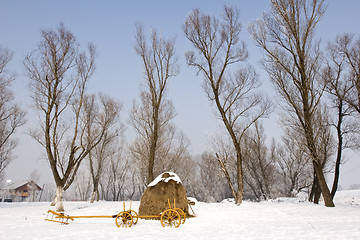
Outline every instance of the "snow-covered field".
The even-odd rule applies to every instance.
[[[0,203],[0,239],[75,239],[79,240],[92,239],[148,239],[166,239],[170,240],[191,239],[311,239],[360,239],[360,190],[338,192],[335,200],[336,208],[326,208],[322,204],[316,205],[297,199],[288,199],[284,198],[260,203],[246,202],[238,206],[226,201],[222,203],[199,203],[194,210],[198,216],[186,220],[185,224],[177,228],[163,228],[158,220],[139,220],[138,224],[129,228],[117,228],[114,219],[110,218],[88,219],[77,219],[68,225],[62,225],[43,220],[49,207],[49,203]],[[72,215],[113,215],[123,210],[123,202],[102,202],[91,204],[84,202],[64,202],[66,213]],[[132,202],[132,209],[138,210],[139,202]],[[130,203],[126,202],[127,208]]]

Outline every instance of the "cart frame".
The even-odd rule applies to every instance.
[[[177,208],[175,200],[172,208],[169,199],[168,200],[169,207],[164,211],[158,215],[140,215],[135,211],[131,209],[131,201],[130,206],[126,211],[125,202],[123,202],[124,211],[114,215],[106,215],[84,216],[71,216],[64,213],[59,213],[52,210],[47,210],[47,217],[43,220],[60,223],[64,225],[69,225],[69,220],[73,221],[77,218],[115,218],[115,223],[117,227],[125,227],[127,228],[137,224],[139,218],[144,219],[156,219],[160,220],[162,227],[174,227],[176,228],[180,226],[180,224],[184,224],[186,219],[186,214],[181,208]],[[48,218],[50,214],[51,218]]]

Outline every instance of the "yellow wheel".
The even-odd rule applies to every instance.
[[[117,227],[131,227],[133,223],[133,219],[131,214],[129,212],[125,211],[123,212],[121,212],[116,216],[115,221]]]
[[[133,219],[133,225],[137,224],[138,220],[138,216],[137,212],[133,210],[129,210],[131,215]]]
[[[184,224],[186,219],[186,213],[180,208],[176,208],[173,210],[176,210],[179,214],[181,218],[181,224]]]
[[[176,210],[172,209],[167,209],[169,210],[164,211],[161,216],[161,223],[163,227],[175,227],[175,228],[179,227],[180,223],[181,223],[181,219],[180,215]]]

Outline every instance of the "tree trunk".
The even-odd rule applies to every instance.
[[[314,204],[319,204],[319,202],[321,195],[321,189],[318,184],[315,186],[314,193]]]
[[[241,155],[240,140],[238,140],[234,130],[229,122],[229,121],[226,116],[225,112],[221,104],[219,99],[219,95],[216,90],[217,89],[214,89],[216,105],[219,111],[222,118],[224,124],[232,140],[234,148],[236,152],[237,160],[236,159],[237,175],[237,182],[238,186],[237,191],[234,198],[235,198],[235,204],[239,205],[242,203],[243,197],[243,179],[242,160]]]
[[[240,205],[242,203],[243,197],[243,188],[241,185],[240,189],[238,186],[238,190],[236,194],[235,204],[238,205]]]
[[[236,196],[237,196],[235,200],[235,204],[240,205],[242,203],[243,197],[243,176],[242,161],[241,157],[238,153],[237,155],[237,182],[238,186]]]
[[[313,177],[313,181],[311,189],[309,196],[309,200],[310,202],[314,202],[314,199],[315,191],[317,183],[317,179],[315,171],[315,170],[314,168]]]
[[[313,202],[314,204],[318,204],[320,199],[321,193],[321,189],[319,185],[318,180],[316,176],[315,169],[314,170],[314,177],[312,186],[309,198],[309,201]]]
[[[96,191],[94,190],[91,195],[90,202],[90,203],[94,203],[96,195]]]
[[[152,144],[150,151],[149,161],[148,165],[148,169],[147,184],[149,184],[154,180],[154,176],[153,172],[155,159],[155,146]]]
[[[340,171],[340,167],[342,155],[343,146],[343,140],[341,127],[343,119],[342,106],[342,102],[340,102],[340,104],[338,108],[338,122],[336,127],[337,131],[338,143],[337,156],[335,166],[335,170],[333,184],[331,192],[331,198],[333,199],[337,190],[338,186]]]
[[[331,196],[333,200],[334,198],[334,197],[338,188],[339,177],[340,173],[340,167],[341,155],[340,158],[338,154],[338,157],[336,161],[334,177],[333,186],[332,185]]]
[[[286,196],[289,197],[295,197],[293,193],[295,186],[295,182],[296,180],[292,178],[289,180],[291,181],[291,185],[288,191],[287,192]]]
[[[93,191],[91,195],[90,202],[90,203],[94,203],[96,197],[97,201],[99,201],[99,193],[98,188],[99,184],[99,180],[100,179],[96,178],[94,179],[93,180]]]
[[[233,198],[234,197],[236,204],[239,204],[237,203],[238,201],[238,196],[235,191],[234,187],[232,183],[228,172],[223,162],[220,158],[216,152],[216,155],[221,168],[223,171],[230,187]],[[240,201],[239,205],[241,203]]]
[[[322,194],[325,202],[325,206],[328,207],[335,207],[334,203],[333,203],[329,189],[326,183],[326,182],[321,165],[313,161],[314,168],[316,172],[316,174],[321,191]]]
[[[58,212],[64,212],[63,199],[63,193],[64,191],[62,186],[57,186],[56,195],[52,203],[51,202],[51,206],[55,206],[55,211]]]
[[[90,203],[94,203],[95,201],[96,198],[96,201],[99,201],[99,192],[97,191],[93,191],[91,195],[90,202]]]
[[[154,110],[153,111],[153,118],[154,124],[153,133],[150,145],[149,160],[148,169],[147,184],[150,184],[154,179],[154,172],[153,174],[154,168],[155,160],[157,144],[159,136],[159,105],[156,104],[155,106],[153,105]]]

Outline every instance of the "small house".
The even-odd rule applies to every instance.
[[[2,189],[2,193],[0,197],[0,201],[9,202],[18,202],[31,201],[35,201],[39,192],[43,189],[37,185],[34,181],[23,181],[21,182],[15,182],[8,185],[4,188]]]

